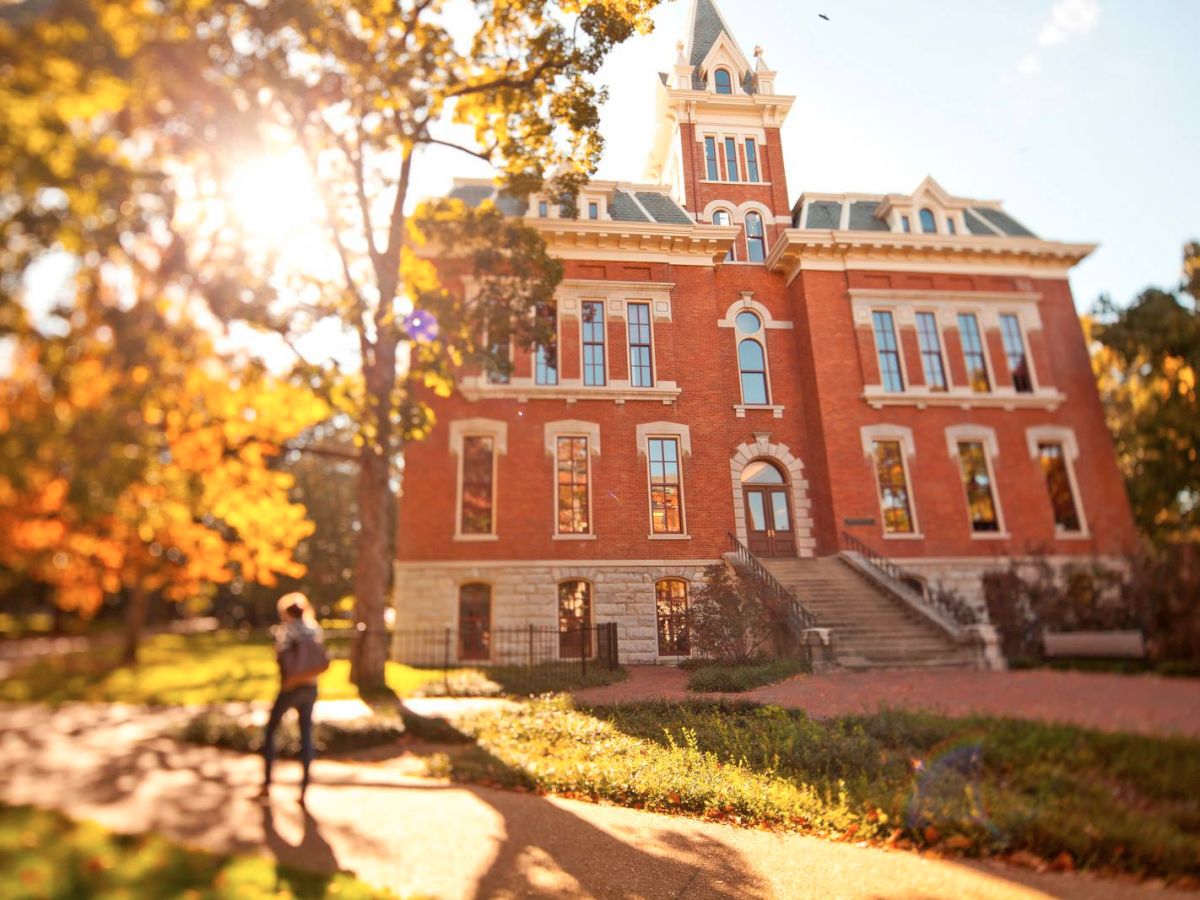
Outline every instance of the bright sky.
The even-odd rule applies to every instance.
[[[1200,236],[1200,117],[1195,115],[1200,64],[1194,41],[1200,30],[1200,3],[1195,0],[1008,0],[990,3],[926,0],[716,0],[747,57],[761,43],[767,64],[778,71],[777,91],[798,96],[782,132],[791,200],[804,191],[909,192],[929,173],[954,195],[1003,200],[1008,211],[1042,237],[1101,243],[1098,251],[1075,270],[1071,279],[1078,307],[1085,312],[1103,291],[1124,305],[1147,285],[1173,286],[1179,280],[1183,242]],[[609,144],[599,178],[641,180],[652,127],[656,72],[671,69],[676,41],[684,37],[690,0],[675,0],[659,8],[652,36],[633,39],[616,51],[601,74],[611,93],[601,122]],[[452,155],[424,171],[429,195],[446,190],[451,174],[486,176],[463,155]]]

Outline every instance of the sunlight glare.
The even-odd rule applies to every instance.
[[[230,207],[235,215],[254,235],[278,244],[294,239],[302,232],[311,229],[321,221],[323,211],[317,187],[300,148],[293,148],[270,157],[252,160],[237,168],[228,185]]]

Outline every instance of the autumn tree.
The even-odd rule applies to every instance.
[[[1197,376],[1200,371],[1200,244],[1192,243],[1184,251],[1184,279],[1176,290],[1146,289],[1128,307],[1117,307],[1105,298],[1087,323],[1093,340],[1093,365],[1138,525],[1155,543],[1200,539],[1200,397],[1197,393]]]
[[[360,687],[381,686],[387,647],[383,613],[393,551],[388,528],[395,460],[405,440],[420,437],[432,425],[416,387],[449,391],[454,368],[468,357],[488,354],[479,340],[484,319],[514,342],[530,344],[544,325],[528,312],[551,298],[561,271],[538,237],[488,204],[474,211],[448,200],[413,209],[430,150],[459,151],[492,164],[502,185],[516,197],[543,185],[570,212],[578,189],[599,161],[598,107],[605,93],[593,80],[613,46],[649,26],[654,0],[472,0],[281,0],[261,2],[59,0],[18,3],[1,38],[15,60],[0,77],[29,106],[22,114],[40,128],[38,140],[28,140],[19,116],[2,126],[22,138],[8,156],[22,174],[1,187],[21,194],[20,215],[36,225],[47,185],[58,189],[48,235],[91,222],[115,232],[147,228],[164,238],[172,263],[222,320],[250,322],[297,350],[296,374],[353,421],[360,450],[360,519],[355,578],[359,632],[351,667]],[[221,211],[289,161],[300,160],[317,199],[316,242],[257,240],[250,223]],[[331,325],[353,336],[353,365],[337,364],[302,349],[303,336]],[[81,167],[103,173],[72,194]],[[430,252],[454,261],[437,269],[426,260]],[[281,203],[263,197],[254,214]],[[44,86],[36,74],[49,67],[55,72]],[[88,233],[85,238],[102,247],[106,235]]]

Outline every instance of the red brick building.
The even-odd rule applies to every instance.
[[[928,178],[910,194],[804,194],[790,201],[779,132],[795,98],[778,95],[760,49],[747,59],[711,0],[694,0],[689,33],[671,73],[661,75],[645,183],[592,182],[579,198],[580,218],[565,218],[544,198],[494,198],[508,214],[524,216],[567,265],[556,312],[557,346],[512,354],[512,374],[464,371],[455,396],[438,402],[436,431],[406,452],[395,588],[401,626],[568,624],[579,621],[617,621],[625,659],[659,661],[688,651],[676,627],[693,579],[730,549],[730,532],[795,591],[802,603],[824,558],[864,545],[979,605],[981,573],[1034,550],[1058,560],[1113,556],[1130,550],[1136,538],[1067,277],[1094,246],[1041,239],[1007,214],[999,202],[955,197]],[[453,194],[475,203],[494,195],[491,182],[461,182]]]

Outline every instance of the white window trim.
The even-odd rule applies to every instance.
[[[655,303],[652,299],[632,297],[624,300],[624,309],[625,335],[628,375],[628,379],[631,390],[655,389],[659,386],[659,372],[657,360],[657,344],[655,330]],[[634,304],[646,305],[647,309],[648,319],[647,323],[650,331],[651,373],[650,385],[634,387],[633,383],[632,342],[629,330],[629,320],[628,307]]]
[[[608,312],[608,303],[604,297],[583,297],[578,300],[579,341],[580,355],[580,380],[585,388],[603,388],[608,387],[611,381],[610,352],[610,342],[608,332],[609,317]],[[590,385],[586,383],[586,361],[584,351],[585,343],[583,333],[584,322],[583,309],[585,303],[598,303],[601,310],[601,326],[603,337],[604,361],[604,380],[602,384],[596,385]],[[564,299],[564,305],[570,302]]]
[[[544,427],[545,450],[552,463],[552,504],[554,531],[553,540],[595,540],[595,512],[593,502],[593,456],[600,456],[600,427],[598,423],[575,420],[559,420],[546,423]],[[584,532],[562,532],[559,527],[557,464],[557,443],[562,438],[583,438],[587,440],[587,470],[588,530]]]
[[[995,430],[990,427],[968,424],[946,427],[946,435],[948,450],[954,465],[965,505],[966,501],[966,487],[963,483],[961,458],[959,454],[958,445],[964,442],[980,442],[984,445],[985,458],[992,498],[996,513],[998,530],[994,532],[977,532],[972,529],[969,514],[969,506],[965,507],[968,515],[967,522],[971,540],[1010,540],[1012,536],[1007,529],[995,469],[995,460],[1000,456],[999,445]]]
[[[991,357],[987,335],[988,331],[988,322],[983,310],[978,307],[963,307],[955,310],[954,327],[958,330],[960,351],[963,355],[963,361],[967,379],[966,388],[970,393],[978,395],[986,395],[996,393],[998,385]],[[971,383],[969,371],[967,371],[965,346],[959,322],[959,315],[970,315],[974,317],[976,322],[989,386],[987,391],[975,391]]]
[[[880,534],[884,540],[922,540],[926,537],[921,531],[910,466],[910,459],[916,456],[915,442],[911,428],[882,423],[859,428],[863,450],[868,460],[876,486],[876,496],[880,511]],[[888,532],[882,504],[882,493],[874,451],[874,443],[878,441],[896,441],[900,443],[903,470],[913,528],[912,533]]]
[[[775,395],[772,384],[769,349],[767,340],[768,320],[762,313],[748,305],[744,305],[731,314],[727,311],[727,317],[732,318],[735,343],[735,366],[737,371],[739,386],[739,396],[743,402],[734,405],[735,415],[739,418],[744,418],[747,410],[771,410],[774,418],[781,418],[785,407],[774,403]],[[748,340],[756,341],[762,350],[764,366],[764,376],[766,384],[767,402],[763,404],[747,403],[742,384],[740,364],[740,345]],[[751,312],[758,316],[760,327],[753,335],[744,335],[736,326],[736,317],[743,312]]]
[[[1065,540],[1087,540],[1092,538],[1074,465],[1080,454],[1079,446],[1074,430],[1065,426],[1043,425],[1031,427],[1026,430],[1027,443],[1031,458],[1038,464],[1039,472],[1042,476],[1043,485],[1046,489],[1044,473],[1041,473],[1039,443],[1057,443],[1063,447],[1064,461],[1072,496],[1073,503],[1080,526],[1080,530],[1075,532],[1061,530],[1055,522],[1056,539]]]
[[[1041,387],[1033,357],[1031,345],[1028,338],[1028,332],[1025,322],[1020,310],[1014,309],[1000,309],[997,314],[997,329],[1000,335],[1002,348],[1004,346],[1003,339],[1003,328],[1001,322],[1003,316],[1010,315],[1015,318],[1018,326],[1018,333],[1022,344],[1030,379],[1031,389],[1030,393],[1036,394]],[[1012,383],[1012,373],[1010,368],[1009,373],[1010,386],[1015,392],[1015,387]],[[1007,348],[1005,348],[1006,364],[1007,368]]]
[[[767,235],[767,224],[771,217],[765,215],[757,208],[745,210],[742,216],[741,221],[743,229],[743,242],[745,246],[746,254],[745,263],[753,265],[765,265],[770,253],[770,246]],[[758,261],[750,259],[749,243],[750,238],[746,224],[746,220],[751,213],[758,214],[762,229],[763,259]]]
[[[930,393],[949,394],[955,387],[946,349],[947,345],[945,338],[945,324],[938,308],[918,305],[912,309],[915,335],[917,340],[918,363],[921,367],[924,384],[924,389]],[[935,328],[935,337],[937,341],[943,376],[946,386],[944,391],[933,391],[930,387],[924,368],[924,364],[920,340],[920,331],[916,317],[922,314],[928,314],[934,316]]]
[[[483,418],[452,420],[449,424],[449,448],[451,453],[457,456],[456,475],[455,530],[454,540],[463,542],[498,541],[498,468],[499,456],[507,454],[507,423],[499,420]],[[470,436],[487,436],[493,438],[492,471],[492,525],[490,533],[468,534],[463,532],[462,525],[464,439]]]
[[[647,513],[651,527],[648,538],[652,540],[690,540],[684,473],[684,458],[691,455],[690,427],[684,424],[665,422],[654,422],[637,425],[635,431],[638,454],[646,459]],[[648,444],[650,439],[675,439],[678,443],[679,461],[680,510],[682,529],[681,533],[655,534],[652,528],[653,517],[652,490]]]
[[[555,325],[554,346],[554,364],[555,380],[551,382],[537,382],[537,353],[540,346],[535,343],[532,348],[531,359],[531,380],[536,387],[543,388],[556,388],[561,385],[563,378],[561,363],[560,352],[562,345],[562,305],[560,299],[556,298],[548,302],[553,305],[553,313]],[[536,320],[536,309],[531,313]]]

